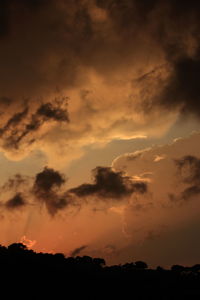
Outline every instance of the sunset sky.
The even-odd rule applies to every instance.
[[[117,264],[144,259],[150,266],[162,265],[166,267],[175,264],[191,265],[200,262],[200,81],[200,1],[194,0],[0,0],[0,196],[0,244],[5,245],[21,241],[36,251],[62,252],[66,255],[86,255],[104,257],[108,264]]]

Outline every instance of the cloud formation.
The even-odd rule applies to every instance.
[[[177,62],[175,62],[173,67],[174,71],[171,76],[166,86],[161,93],[159,100],[160,103],[167,108],[172,109],[179,107],[181,112],[185,115],[192,114],[199,117],[200,113],[199,98],[200,92],[199,83],[198,85],[199,80],[200,66],[200,51],[194,58],[188,57],[184,57],[180,58]]]
[[[77,187],[70,190],[70,192],[80,197],[85,197],[93,195],[103,199],[104,198],[121,199],[121,198],[129,196],[134,193],[138,193],[143,194],[147,192],[147,187],[146,183],[142,182],[134,182],[130,177],[126,176],[121,172],[117,172],[113,170],[109,167],[96,167],[93,171],[94,184],[83,184]]]
[[[14,210],[19,209],[23,207],[27,204],[22,194],[21,193],[17,193],[15,196],[10,199],[5,203],[5,207],[10,210]]]
[[[71,252],[70,256],[75,257],[79,255],[84,249],[88,247],[87,245],[84,245],[75,249]]]
[[[178,1],[166,0],[152,0],[148,2],[141,0],[127,0],[122,3],[116,0],[81,0],[75,1],[57,0],[17,1],[1,1],[0,66],[0,101],[2,150],[12,159],[26,155],[31,149],[38,148],[47,153],[50,160],[52,156],[52,150],[55,154],[61,150],[66,161],[83,155],[85,145],[105,143],[116,138],[123,139],[149,135],[159,135],[166,131],[176,120],[178,112],[199,115],[199,89],[198,85],[199,63],[199,42],[198,35],[200,24],[198,1],[182,1],[181,6]],[[56,104],[55,95],[62,95],[69,98],[69,111],[62,107],[65,99]],[[56,136],[58,142],[56,147],[52,142]],[[169,111],[163,117],[163,109]],[[47,125],[54,120],[54,126]],[[39,103],[42,98],[44,103]],[[77,145],[75,150],[74,141]]]
[[[17,153],[18,150],[25,149],[34,143],[36,138],[39,139],[47,130],[44,129],[44,125],[52,126],[52,121],[57,122],[69,122],[69,119],[67,109],[67,101],[66,97],[61,99],[55,99],[53,103],[47,102],[39,105],[35,112],[32,112],[30,108],[30,104],[26,104],[26,106],[21,112],[13,114],[0,129],[1,146],[6,150]],[[62,106],[60,105],[62,100]]]
[[[36,175],[33,187],[33,193],[36,199],[40,202],[45,204],[48,211],[52,216],[56,214],[58,210],[60,210],[66,207],[68,203],[69,198],[70,197],[60,191],[61,187],[65,182],[65,180],[64,176],[57,171],[54,170],[46,167],[44,170]]]
[[[55,216],[59,211],[63,211],[64,209],[73,208],[79,209],[87,205],[94,205],[95,203],[94,211],[98,211],[98,207],[101,212],[101,204],[105,204],[107,208],[114,203],[124,200],[128,200],[133,194],[138,195],[142,195],[148,192],[147,184],[144,180],[136,181],[122,172],[117,172],[109,167],[97,167],[92,171],[94,183],[83,184],[77,187],[71,189],[67,189],[66,184],[66,176],[51,168],[45,167],[42,171],[36,174],[33,178],[24,176],[17,174],[6,181],[1,188],[4,199],[6,194],[11,195],[8,201],[2,200],[6,208],[13,209],[17,209],[28,204],[36,206],[44,205],[50,215]],[[24,200],[25,196],[26,194],[27,201]]]
[[[70,189],[62,188],[65,184],[66,180],[64,176],[57,171],[53,169],[45,167],[44,170],[36,175],[35,178],[32,191],[36,200],[38,200],[42,203],[44,203],[48,211],[52,216],[56,214],[59,210],[61,210],[70,206],[76,206],[80,207],[87,203],[93,203],[91,202],[85,202],[84,198],[86,197],[91,198],[92,202],[96,197],[96,204],[100,201],[98,200],[110,199],[114,202],[129,197],[133,194],[143,194],[147,193],[147,186],[146,182],[140,181],[135,181],[130,177],[126,176],[121,172],[117,172],[113,170],[109,167],[97,167],[92,171],[94,179],[94,184],[83,184],[77,187]]]
[[[187,184],[187,187],[183,190],[179,196],[179,198],[185,201],[190,199],[200,194],[200,158],[191,155],[187,155],[178,160],[175,161],[176,164],[180,175],[181,177],[182,182]],[[177,199],[172,193],[171,198],[172,196],[173,200],[177,200]]]
[[[59,172],[55,171],[52,169],[45,167],[44,170],[36,175],[34,186],[34,191],[36,194],[45,193],[46,193],[53,190],[55,187],[59,187],[66,182],[64,178]]]
[[[159,104],[165,108],[170,109],[178,109],[186,114],[192,113],[199,116],[200,111],[199,102],[199,68],[200,64],[199,39],[198,34],[200,27],[200,6],[198,1],[182,1],[181,4],[177,1],[167,0],[154,0],[149,2],[136,0],[130,0],[123,3],[116,1],[97,1],[97,5],[106,10],[114,25],[115,30],[117,31],[122,43],[123,39],[128,44],[131,49],[135,48],[144,51],[145,45],[147,50],[152,49],[152,58],[155,53],[162,53],[165,63],[162,70],[158,70],[156,66],[152,71],[144,73],[138,80],[144,85],[141,91],[141,95],[143,99],[142,106],[146,111],[150,108],[155,110],[155,105]],[[158,87],[157,92],[153,96],[151,92],[152,88],[148,88],[148,84],[153,79],[160,84],[161,88]],[[163,78],[163,74],[167,70],[167,78]],[[147,37],[146,45],[143,43]],[[143,53],[144,57],[148,53]],[[145,92],[148,91],[148,96]],[[137,51],[136,49],[134,57]]]
[[[155,231],[158,227],[162,231],[169,231],[183,222],[188,222],[192,220],[195,214],[195,210],[198,211],[200,206],[200,172],[199,174],[200,159],[199,155],[200,151],[200,134],[196,133],[186,138],[178,139],[170,144],[166,145],[157,146],[132,153],[128,153],[119,157],[113,161],[113,167],[118,171],[124,171],[136,180],[146,180],[148,183],[148,189],[149,193],[140,198],[128,203],[121,213],[123,213],[123,226],[125,226],[125,231],[137,241],[144,239],[149,231]],[[118,210],[112,209],[112,211],[118,213]]]
[[[2,185],[1,189],[2,193],[4,192],[8,192],[12,190],[16,191],[22,188],[26,185],[27,186],[29,182],[30,178],[22,175],[18,173],[11,177]]]
[[[187,155],[180,159],[175,161],[176,164],[181,175],[183,182],[190,184],[194,183],[195,184],[199,184],[200,182],[200,159],[199,159],[196,157],[191,155]]]
[[[69,190],[65,187],[64,177],[56,170],[77,158],[93,147],[102,146],[115,139],[128,139],[163,136],[180,116],[200,115],[199,97],[200,45],[199,37],[200,27],[200,1],[174,0],[76,0],[29,0],[0,0],[0,151],[4,152],[7,158],[15,160],[22,159],[35,149],[46,153],[45,163],[49,168],[42,170],[29,184],[24,192],[26,184],[20,177],[10,180],[4,187],[4,192],[11,191],[5,199],[15,199],[14,203],[20,203],[20,195],[29,203],[45,207],[52,216],[75,204],[80,205],[91,204],[91,199],[105,200],[119,207],[113,208],[110,214],[117,212],[120,217],[124,214],[125,231],[139,230],[133,234],[147,236],[147,232],[155,232],[154,227],[185,218],[186,214],[182,206],[189,207],[192,203],[198,207],[199,185],[195,182],[188,183],[181,178],[179,170],[174,162],[190,155],[198,160],[200,151],[198,139],[191,138],[191,147],[183,140],[164,147],[154,148],[123,156],[113,163],[114,168],[98,168],[94,171],[93,182],[84,184]],[[127,208],[121,208],[120,200],[128,198]],[[184,212],[180,218],[178,215],[178,209]],[[190,168],[187,162],[182,169]],[[148,183],[148,193],[144,192]],[[89,243],[84,241],[80,244]]]

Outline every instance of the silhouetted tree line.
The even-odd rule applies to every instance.
[[[41,290],[46,297],[54,294],[59,300],[61,293],[65,293],[65,299],[72,299],[66,296],[73,295],[74,299],[81,297],[85,299],[111,299],[118,297],[126,299],[200,299],[200,263],[190,267],[186,267],[179,265],[173,265],[170,270],[159,267],[151,270],[146,263],[142,261],[138,261],[121,265],[106,266],[105,260],[101,258],[93,258],[88,256],[66,257],[61,253],[52,254],[46,253],[37,253],[29,249],[23,243],[15,243],[6,247],[0,245],[0,256],[1,286],[8,283],[12,292],[16,293],[20,292],[20,288],[27,289],[33,293],[38,292],[41,297]]]

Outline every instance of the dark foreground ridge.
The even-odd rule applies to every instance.
[[[39,299],[46,299],[50,296],[54,296],[57,299],[116,299],[114,298],[124,299],[200,299],[200,263],[191,267],[185,267],[178,265],[172,266],[170,270],[166,270],[161,267],[154,269],[149,269],[145,262],[139,261],[122,265],[106,266],[104,259],[98,258],[92,258],[88,256],[66,257],[61,253],[52,254],[46,253],[37,253],[29,249],[23,243],[14,243],[7,247],[0,246],[0,255],[1,287],[8,285],[7,295],[24,296],[27,298],[34,295]]]

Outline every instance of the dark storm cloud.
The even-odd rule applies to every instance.
[[[70,256],[74,257],[80,254],[84,249],[88,247],[87,245],[84,245],[75,249],[71,252]]]
[[[199,83],[200,79],[200,53],[194,58],[188,57],[184,57],[175,62],[173,66],[174,70],[172,75],[167,85],[162,92],[159,100],[161,104],[168,108],[172,109],[178,106],[183,114],[189,114],[191,113],[199,116],[200,112],[200,87]]]
[[[72,205],[73,204],[73,200],[71,196],[66,192],[62,192],[61,189],[62,185],[64,185],[65,181],[66,181],[63,175],[59,173],[59,172],[47,167],[44,170],[36,175],[34,183],[32,192],[37,200],[41,203],[44,203],[50,215],[54,216],[58,211],[63,209],[67,207],[68,205]]]
[[[9,22],[7,18],[8,12],[8,8],[6,2],[6,0],[2,0],[0,3],[0,38],[2,38],[8,34],[8,24]]]
[[[10,210],[14,210],[19,209],[22,207],[23,207],[27,204],[25,200],[24,199],[23,195],[21,193],[17,193],[15,196],[10,199],[5,203],[5,207]]]
[[[193,1],[184,1],[180,3],[179,1],[159,1],[169,5],[163,16],[163,22],[157,24],[157,31],[160,27],[160,35],[156,32],[156,36],[161,45],[167,61],[171,70],[169,77],[163,84],[163,88],[157,94],[155,100],[149,99],[153,109],[155,104],[158,104],[170,110],[179,109],[180,112],[185,115],[193,114],[199,117],[200,115],[200,89],[199,85],[200,77],[200,34],[199,36],[200,28],[200,2],[195,0]]]
[[[1,148],[9,153],[27,152],[36,141],[40,140],[40,128],[49,121],[69,122],[68,112],[54,101],[49,102],[50,97],[57,91],[65,95],[70,88],[92,89],[88,78],[92,76],[91,71],[100,76],[106,84],[119,77],[119,81],[124,79],[124,72],[129,74],[131,67],[138,80],[132,90],[141,89],[140,102],[141,109],[144,113],[162,107],[172,111],[176,109],[182,112],[199,115],[200,111],[199,87],[200,61],[200,6],[199,1],[193,0],[189,1],[167,0],[127,0],[123,1],[115,0],[50,0],[33,0],[29,1],[21,0],[1,0],[0,7],[0,99],[1,131]],[[80,112],[85,108],[84,119],[89,120],[92,114],[104,109],[104,105],[95,107],[86,104],[86,97],[81,97]],[[133,95],[129,104],[125,103],[124,106],[130,105],[134,114],[137,105]],[[95,128],[95,122],[91,125],[88,120],[88,124],[79,125],[85,128]],[[156,88],[152,89],[152,81],[157,83]],[[40,106],[39,102],[40,97],[45,100]],[[120,120],[115,120],[114,125],[120,124]],[[152,66],[152,71],[148,68],[146,64]],[[168,74],[167,78],[163,77],[164,72]]]
[[[101,199],[105,198],[116,199],[121,199],[134,193],[143,194],[147,192],[147,187],[146,183],[142,182],[136,182],[132,181],[130,177],[124,176],[122,172],[114,172],[111,168],[107,167],[98,167],[93,170],[94,182],[93,184],[83,184],[77,187],[68,190],[64,189],[64,185],[66,181],[63,175],[53,169],[47,168],[47,166],[44,170],[36,175],[32,191],[36,201],[45,204],[48,212],[53,216],[59,211],[64,209],[68,207],[75,207],[79,209],[88,202],[85,202],[85,197],[95,195]]]
[[[87,9],[81,1],[58,1],[54,0],[50,1],[10,1],[3,1],[1,4],[1,37],[0,41],[1,47],[0,56],[1,68],[0,77],[1,81],[0,85],[3,96],[9,97],[10,94],[15,95],[19,102],[19,98],[25,96],[30,97],[34,95],[39,96],[48,92],[48,88],[53,92],[57,87],[70,86],[74,84],[78,75],[76,74],[81,56],[83,58],[87,40],[90,35],[90,21]]]
[[[59,172],[54,170],[50,168],[45,167],[44,170],[36,175],[34,186],[34,192],[37,193],[45,193],[53,190],[54,187],[60,188],[65,182],[64,176],[59,173]]]
[[[85,197],[95,195],[101,198],[109,198],[120,199],[124,197],[129,196],[134,193],[140,193],[142,194],[147,192],[147,187],[146,183],[142,182],[134,182],[130,177],[126,176],[121,172],[117,172],[112,170],[112,168],[108,167],[96,167],[93,171],[94,184],[83,184],[68,191],[80,197]]]
[[[117,172],[113,171],[111,167],[97,167],[93,170],[94,182],[93,184],[83,184],[77,187],[68,190],[64,190],[63,187],[66,181],[63,175],[56,171],[52,169],[46,167],[44,170],[36,175],[34,183],[32,192],[34,196],[40,203],[44,203],[48,211],[53,217],[58,211],[71,206],[80,208],[82,205],[86,204],[83,197],[91,196],[95,195],[101,199],[105,198],[109,198],[114,200],[119,199],[130,196],[134,193],[143,194],[147,192],[147,184],[141,181],[142,182],[133,181],[130,177],[126,176],[121,172]]]
[[[131,177],[125,176],[123,172],[118,172],[114,171],[109,167],[96,167],[93,171],[94,183],[90,184],[83,184],[77,187],[67,190],[65,186],[66,181],[66,177],[58,171],[51,168],[45,167],[42,171],[36,174],[34,178],[17,174],[6,181],[1,188],[2,195],[5,193],[15,194],[15,196],[10,198],[7,202],[3,201],[5,207],[11,209],[18,209],[27,204],[36,205],[44,205],[51,216],[55,216],[58,212],[68,208],[74,208],[78,210],[83,206],[89,204],[93,204],[93,198],[87,199],[84,197],[95,196],[101,200],[105,199],[109,199],[114,201],[128,197],[135,193],[136,194],[142,194],[147,193],[147,183],[140,181],[134,181]],[[98,208],[94,207],[93,211],[104,210],[104,208]],[[29,200],[25,202],[23,194]],[[94,204],[98,206],[98,201]]]
[[[167,60],[174,68],[174,72],[171,77],[168,90],[178,82],[176,95],[180,89],[179,74],[183,70],[179,63],[184,59],[189,60],[188,45],[192,43],[191,38],[198,47],[199,42],[200,16],[200,6],[199,1],[195,1],[157,0],[128,0],[124,1],[114,0],[78,1],[66,0],[57,1],[53,0],[49,1],[41,0],[29,1],[3,0],[1,4],[1,40],[0,63],[1,61],[0,87],[5,96],[9,97],[10,84],[15,94],[29,97],[36,92],[36,95],[52,86],[61,88],[76,85],[80,78],[80,67],[92,67],[101,73],[113,72],[131,60],[133,65],[138,63],[138,58],[142,61],[144,55],[148,55],[150,48],[152,54],[160,48]],[[177,96],[174,101],[180,101],[181,96]],[[191,79],[186,84],[193,84]],[[171,100],[163,98],[163,102]],[[198,65],[200,59],[196,57]],[[84,81],[85,74],[81,77]],[[183,101],[188,101],[186,97]]]

